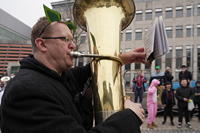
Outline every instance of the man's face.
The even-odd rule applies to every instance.
[[[168,68],[167,66],[166,71],[171,72],[171,68],[169,66]]]
[[[142,75],[142,72],[140,71],[138,71],[138,75]]]
[[[160,69],[156,69],[156,72],[159,73],[160,71]]]
[[[200,87],[200,83],[197,83],[197,87]]]
[[[47,49],[47,53],[46,53],[48,58],[55,69],[62,72],[68,68],[70,68],[73,64],[72,57],[70,56],[70,52],[74,50],[76,48],[74,43],[71,40],[73,39],[71,32],[65,24],[59,23],[52,23],[52,25],[51,25],[53,29],[52,28],[53,33],[50,34],[49,37],[65,37],[71,41],[68,41],[67,41],[63,39],[46,39],[45,41]]]
[[[169,91],[171,88],[171,84],[167,84],[166,87],[167,90]]]
[[[188,68],[184,67],[183,67],[182,66],[181,71],[184,71]]]
[[[181,80],[181,84],[183,87],[187,87],[188,82],[186,81],[188,80]]]

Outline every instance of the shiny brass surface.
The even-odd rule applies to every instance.
[[[74,7],[74,17],[76,21],[80,27],[87,31],[89,37],[90,47],[90,52],[93,54],[100,55],[100,56],[104,55],[112,57],[119,59],[120,43],[120,34],[121,30],[125,28],[129,25],[133,18],[135,13],[135,8],[134,4],[132,0],[76,0]],[[124,100],[124,91],[122,87],[121,67],[121,63],[113,59],[99,58],[95,58],[91,63],[93,75],[93,86],[95,109],[95,120],[96,124],[100,123],[112,114],[118,111],[123,109],[124,105],[123,106]]]
[[[84,12],[88,9],[94,7],[105,7],[114,6],[118,6],[122,7],[122,9],[124,13],[125,16],[122,21],[122,30],[124,30],[130,24],[133,19],[135,15],[135,5],[133,0],[75,0],[75,3],[73,9],[74,18],[76,22],[82,29],[86,31],[87,30],[86,25],[86,19],[84,15]]]
[[[79,57],[84,57],[95,58],[95,60],[104,60],[102,59],[106,60],[105,59],[109,60],[113,60],[119,62],[121,64],[122,64],[122,60],[118,57],[105,55],[90,54],[84,54],[80,52],[76,51],[72,51],[71,53],[70,51],[70,55],[76,58],[78,57],[81,58]]]

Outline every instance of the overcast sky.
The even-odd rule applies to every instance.
[[[58,1],[62,1],[60,0],[0,0],[0,8],[7,12],[11,15],[15,17],[24,23],[31,27],[35,24],[39,17],[44,16],[43,5],[44,4],[49,7],[52,8],[50,3],[53,2]],[[2,19],[1,17],[0,19]]]

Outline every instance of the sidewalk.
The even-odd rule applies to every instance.
[[[162,126],[163,117],[157,117],[156,119],[156,123],[158,126],[158,127],[153,129],[149,129],[148,130],[146,121],[142,124],[141,129],[142,133],[172,133],[170,132],[177,133],[200,133],[200,123],[196,117],[191,120],[192,129],[189,129],[185,127],[185,121],[183,118],[183,123],[182,128],[177,128],[178,122],[178,117],[174,117],[174,122],[175,126],[171,126],[170,121],[169,117],[168,119],[167,117],[167,122],[163,125]]]

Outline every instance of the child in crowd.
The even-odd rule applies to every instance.
[[[200,122],[200,81],[197,81],[196,83],[196,87],[194,89],[195,96],[194,99],[194,103],[195,107],[198,106],[198,119]]]
[[[153,79],[148,89],[147,96],[147,112],[148,110],[147,123],[148,125],[147,126],[148,128],[153,129],[153,128],[158,126],[155,124],[155,120],[157,112],[157,88],[156,88],[160,83],[160,81],[156,79]]]
[[[190,115],[188,109],[188,103],[190,99],[193,99],[194,95],[194,91],[189,86],[188,80],[186,79],[181,79],[180,82],[180,89],[179,87],[176,91],[176,94],[175,95],[178,101],[178,128],[181,128],[182,126],[183,113],[184,115],[185,113],[185,117],[186,127],[191,128],[192,128],[190,122],[190,117],[189,119]]]
[[[161,123],[164,124],[166,123],[167,116],[170,116],[171,124],[173,126],[174,126],[173,117],[172,107],[175,105],[175,101],[174,90],[173,92],[171,82],[166,82],[165,84],[165,88],[163,92],[162,93],[161,98],[162,104],[164,107],[164,121]]]

